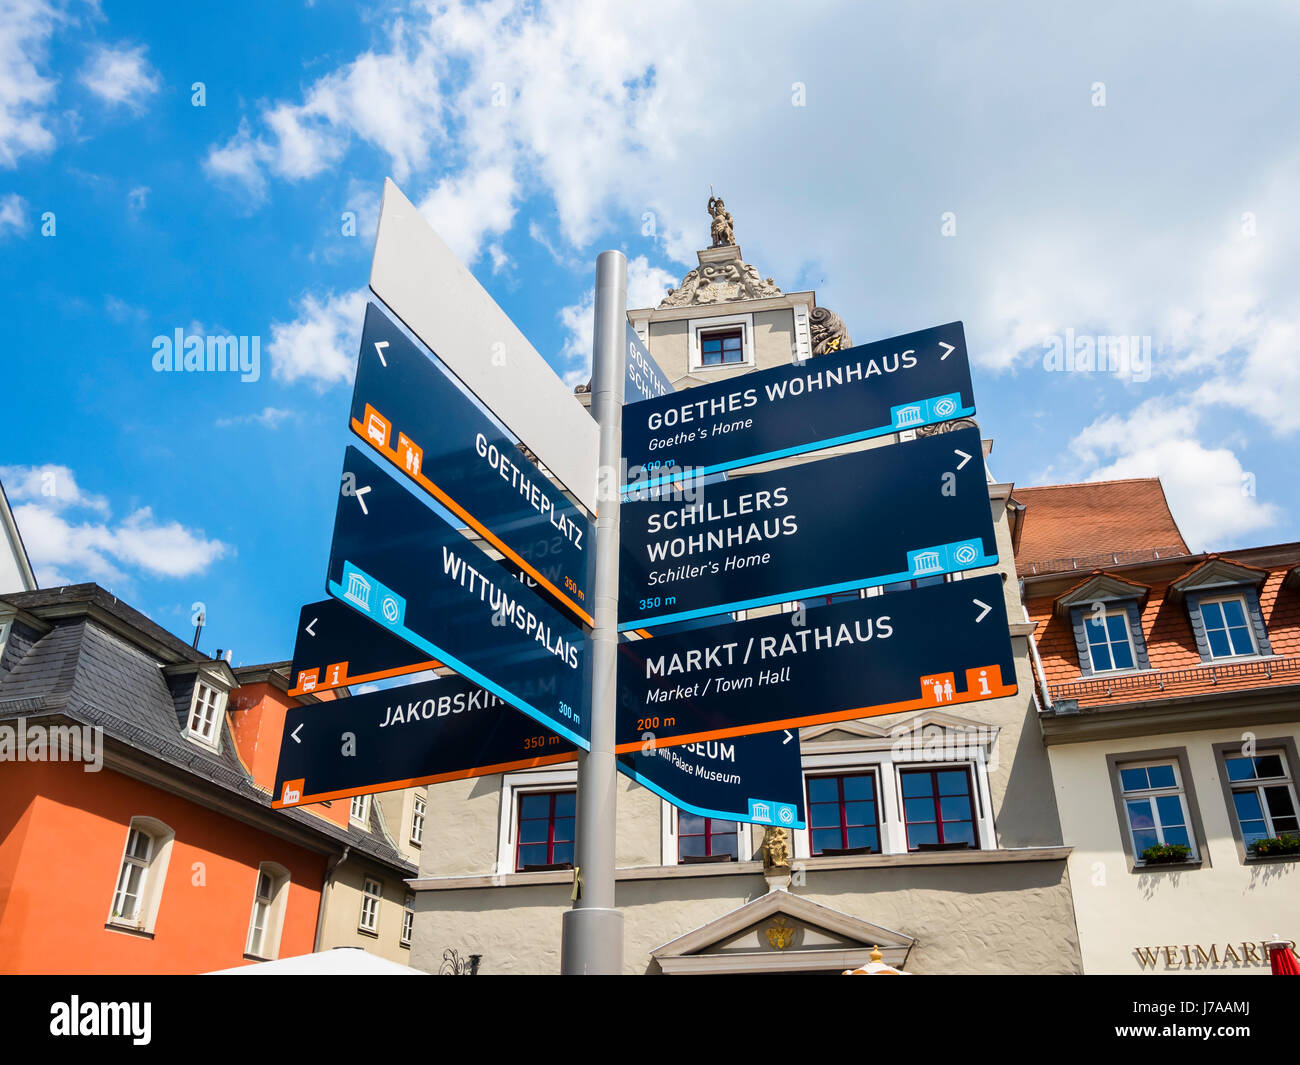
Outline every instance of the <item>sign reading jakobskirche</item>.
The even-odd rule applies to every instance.
[[[955,322],[909,334],[677,392],[635,405],[624,412],[623,453],[627,466],[625,490],[676,481],[691,476],[739,467],[971,415],[975,409],[962,323]]]
[[[1016,694],[1017,689],[1001,577],[995,574],[825,606],[643,640],[619,643],[616,749],[619,753],[637,751],[649,733],[660,747],[892,713],[940,708]]]
[[[978,429],[971,428],[744,477],[708,487],[692,501],[653,500],[626,501],[621,505],[620,629],[630,629],[992,565],[998,558]]]
[[[589,749],[590,717],[584,699],[589,658],[583,631],[515,579],[386,472],[352,446],[347,448],[335,521],[327,583],[329,594],[585,749]]]
[[[626,339],[627,349],[624,403],[628,404],[658,397],[673,392],[673,387],[659,365],[650,355],[629,322]]]
[[[384,628],[362,617],[332,598],[307,605],[301,608],[289,678],[294,686],[287,694],[293,696],[389,678],[434,669],[439,663]]]
[[[703,817],[804,829],[804,805],[800,747],[797,735],[788,730],[727,739],[643,750],[634,755],[618,755],[619,770],[682,810]]]
[[[575,759],[577,748],[494,695],[458,675],[289,709],[279,756],[273,806],[279,808],[565,762]]]
[[[594,527],[581,510],[553,485],[492,422],[377,305],[370,303],[367,308],[352,403],[351,429],[421,488],[464,521],[543,589],[591,624],[589,599],[594,571]]]

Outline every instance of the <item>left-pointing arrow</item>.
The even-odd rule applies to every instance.
[[[387,365],[386,359],[384,355],[384,349],[388,347],[390,343],[389,341],[377,341],[375,344],[377,354],[383,366],[386,367]]]
[[[296,743],[302,743],[298,736],[298,732],[302,729],[304,723],[301,723],[292,731],[291,736]]]

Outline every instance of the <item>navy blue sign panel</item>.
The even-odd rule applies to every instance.
[[[682,810],[702,817],[791,828],[805,828],[804,802],[800,747],[796,732],[785,730],[721,740],[655,748],[618,756],[619,770]]]
[[[305,605],[300,612],[290,672],[291,689],[287,694],[294,696],[385,679],[435,669],[439,663],[382,627],[362,617],[333,599]]]
[[[626,333],[627,353],[624,403],[629,404],[659,397],[674,392],[673,386],[657,363],[650,355],[629,322]]]
[[[616,752],[638,751],[648,732],[661,747],[886,714],[942,708],[1016,694],[1017,688],[1001,576],[994,574],[681,633],[619,643]]]
[[[697,472],[725,470],[967,416],[976,412],[962,323],[956,322],[681,391],[625,410],[622,451],[627,465],[625,490],[680,480]]]
[[[620,629],[636,629],[703,616],[994,565],[998,557],[978,428],[971,428],[729,480],[692,494],[692,499],[629,501],[621,505]]]
[[[514,441],[493,423],[383,310],[371,302],[367,309],[351,409],[351,429],[407,477],[463,521],[535,581],[536,585],[591,624],[589,600],[594,572],[594,526],[576,506],[524,456]]]
[[[330,595],[491,692],[584,749],[589,749],[590,721],[584,699],[589,662],[584,631],[509,574],[359,450],[349,446],[346,453],[331,550],[327,588]]]
[[[576,757],[577,747],[465,678],[455,675],[367,694],[291,708],[287,715],[278,761],[273,807],[280,808],[571,761]]]

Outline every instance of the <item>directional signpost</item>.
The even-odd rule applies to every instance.
[[[619,771],[696,816],[790,828],[805,825],[799,727],[1012,696],[1017,686],[1001,579],[994,574],[735,622],[727,613],[994,565],[998,562],[978,430],[969,429],[727,480],[727,471],[968,416],[975,411],[963,328],[958,322],[677,392],[626,319],[626,258],[608,251],[597,259],[591,403],[588,412],[392,182],[386,182],[369,285],[381,303],[368,305],[350,419],[351,429],[386,465],[347,447],[326,581],[331,600],[303,607],[293,654],[294,696],[441,667],[457,675],[290,709],[282,742],[274,805],[279,807],[577,760],[573,906],[563,917],[561,968],[566,974],[622,971],[623,922],[614,897],[616,780]],[[436,502],[482,540],[482,548],[431,506]],[[647,638],[619,642],[620,627]]]
[[[351,411],[351,430],[418,486],[461,519],[541,587],[590,624],[589,598],[594,570],[594,526],[579,509],[521,453],[516,445],[454,384],[384,311],[372,303],[367,308]]]
[[[627,411],[623,437],[629,487],[649,487],[691,476],[750,465],[970,415],[975,411],[962,323],[953,323],[685,390],[634,405]]]
[[[993,565],[998,558],[985,478],[978,429],[968,429],[745,477],[709,487],[698,500],[624,501],[621,511],[620,629],[628,630],[713,614]]]
[[[461,534],[356,448],[348,447],[337,507],[327,586],[331,595],[583,748],[589,746],[590,720],[585,701],[586,636],[557,610],[507,574]]]
[[[951,706],[1016,694],[1016,684],[1001,577],[995,574],[870,598],[837,603],[796,612],[620,644],[618,737],[616,751],[637,751],[649,735],[662,746],[808,726],[821,723]]]
[[[386,629],[365,619],[332,598],[307,605],[301,608],[290,672],[291,688],[287,694],[294,696],[386,679],[435,669],[439,663]]]

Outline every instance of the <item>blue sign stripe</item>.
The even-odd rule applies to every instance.
[[[778,823],[770,820],[753,820],[752,813],[755,804],[761,805],[767,802],[774,807],[792,804],[783,804],[775,801],[758,799],[747,799],[747,809],[743,811],[725,811],[709,809],[691,804],[672,794],[627,764],[620,758],[617,766],[622,773],[661,797],[679,809],[695,815],[712,819],[769,825]],[[807,828],[805,820],[799,820],[796,813],[795,819],[790,822],[780,822],[779,827],[802,829]]]
[[[855,580],[836,584],[803,589],[759,598],[742,600],[706,608],[651,616],[620,624],[619,631],[629,631],[698,618],[776,604],[916,579],[916,574],[905,571],[900,573],[889,574],[864,581]],[[996,565],[999,558],[982,556],[969,566],[954,566],[932,571],[924,576],[936,576],[962,571],[966,569]]]

